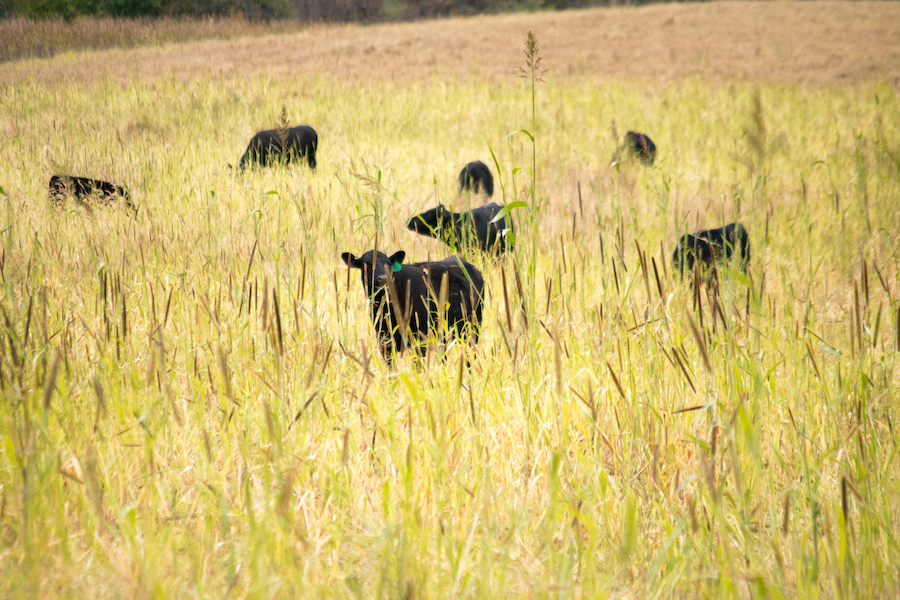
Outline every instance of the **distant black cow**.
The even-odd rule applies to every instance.
[[[615,163],[622,159],[625,154],[632,156],[636,158],[646,165],[650,166],[654,163],[656,151],[656,147],[652,140],[645,134],[629,131],[626,134],[623,145],[618,148],[612,159],[611,164]]]
[[[446,331],[454,333],[458,337],[468,333],[477,344],[482,317],[484,282],[481,272],[471,264],[458,257],[449,257],[438,262],[402,264],[406,252],[400,251],[389,257],[382,252],[368,251],[359,258],[348,252],[342,254],[343,261],[351,268],[360,269],[364,287],[371,302],[372,318],[379,336],[382,354],[387,362],[391,364],[391,351],[401,352],[408,346],[414,346],[424,337],[436,332],[439,327],[439,300],[444,276],[448,278],[447,288]]]
[[[66,198],[70,196],[75,199],[77,204],[84,206],[90,206],[96,203],[111,205],[117,202],[120,198],[129,209],[135,210],[130,198],[128,190],[122,187],[101,180],[65,175],[52,175],[48,187],[50,201],[57,206],[62,206],[65,202]]]
[[[502,230],[512,227],[512,220],[508,215],[496,223],[491,222],[504,207],[496,203],[491,203],[465,212],[455,213],[448,210],[441,204],[434,208],[413,217],[408,222],[408,229],[422,235],[439,239],[455,251],[468,247],[479,247],[482,251],[499,253],[508,249],[507,241]]]
[[[673,264],[683,277],[685,267],[690,273],[694,268],[695,262],[698,261],[710,270],[715,269],[715,263],[723,260],[727,261],[737,252],[739,252],[741,270],[746,273],[750,258],[750,248],[749,237],[745,228],[739,223],[731,223],[721,228],[711,229],[683,235],[680,240],[673,254]]]
[[[475,161],[467,164],[462,170],[459,175],[459,190],[485,194],[489,197],[493,196],[494,186],[493,177],[487,165],[480,161]]]
[[[254,135],[239,163],[239,169],[243,170],[250,164],[257,164],[263,166],[268,166],[275,162],[282,161],[289,163],[306,158],[310,168],[316,169],[316,153],[318,142],[317,134],[313,128],[305,125],[287,129],[286,146],[282,148],[281,130],[272,130],[260,131]]]

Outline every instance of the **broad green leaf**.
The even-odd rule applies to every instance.
[[[522,207],[526,207],[529,205],[525,202],[520,200],[521,201],[515,201],[503,207],[503,208],[491,221],[491,223],[496,222],[502,219],[514,209]]]
[[[529,132],[526,130],[523,129],[512,132],[503,138],[503,140],[504,140],[518,133],[522,133],[528,136],[531,141],[534,142],[534,136]]]

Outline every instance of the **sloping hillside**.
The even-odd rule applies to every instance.
[[[326,74],[338,77],[404,79],[438,76],[504,78],[510,76],[521,59],[521,40],[528,29],[536,31],[552,77],[626,77],[648,82],[693,76],[719,78],[761,78],[776,82],[847,83],[881,79],[900,86],[900,4],[888,2],[721,2],[474,17],[366,27],[355,25],[313,27],[301,33],[196,42],[130,50],[114,50],[0,65],[0,82],[15,83],[32,76],[41,81],[60,81],[71,77],[88,78],[104,72],[118,78],[176,75],[181,79],[219,73]]]

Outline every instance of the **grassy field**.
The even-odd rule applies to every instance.
[[[577,597],[884,598],[900,595],[897,383],[900,378],[900,131],[900,99],[890,60],[900,28],[893,3],[743,3],[735,2],[495,17],[372,27],[339,27],[289,35],[77,54],[0,65],[0,397],[0,597],[84,598],[573,598]],[[406,356],[389,368],[379,355],[360,279],[340,262],[343,251],[405,250],[409,261],[449,255],[444,246],[406,231],[406,218],[439,202],[461,207],[455,177],[464,163],[481,158],[496,172],[498,201],[524,200],[536,210],[516,209],[518,249],[503,261],[470,254],[488,287],[483,336],[476,349],[436,348],[423,365]],[[700,43],[691,30],[722,37],[740,13],[784,27],[804,18],[808,45],[786,38],[780,51],[764,44],[743,63],[723,52],[631,55],[628,65],[602,61],[597,40],[643,22],[657,44]],[[724,267],[718,293],[679,280],[670,256],[681,233],[734,220],[747,225],[753,250],[749,274]],[[276,168],[239,175],[230,170],[255,130],[274,127],[283,106],[293,124],[311,124],[319,133],[318,169]],[[46,182],[57,171],[127,183],[139,211],[54,209],[47,202]],[[536,145],[515,130],[532,128],[531,85],[515,76],[528,29],[535,30],[548,73],[536,87]],[[655,167],[608,163],[626,130],[646,131],[660,147]],[[314,34],[331,54],[316,63],[291,62]],[[831,39],[835,59],[815,55],[820,39]],[[756,45],[749,35],[733,37],[733,53]],[[496,56],[468,39],[508,45]],[[416,51],[433,38],[435,55]]]

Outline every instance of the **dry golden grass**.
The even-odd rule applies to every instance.
[[[785,83],[853,83],[881,78],[896,88],[900,83],[900,4],[893,2],[739,2],[668,4],[639,7],[475,17],[402,24],[319,26],[293,34],[191,42],[148,49],[118,50],[58,57],[48,61],[0,65],[0,83],[15,84],[31,77],[47,83],[74,78],[87,79],[103,74],[119,79],[171,76],[188,79],[205,74],[247,76],[265,73],[280,77],[320,75],[358,79],[409,79],[452,76],[497,81],[508,77],[520,61],[522,32],[531,29],[538,34],[555,77],[626,77],[653,84],[684,77],[760,79]]]
[[[890,4],[694,4],[312,31],[308,34],[85,54],[0,66],[0,263],[0,597],[81,598],[735,598],[898,597],[900,481],[900,299],[899,295],[900,97],[893,86],[859,74],[841,79],[796,59],[780,74],[765,52],[755,68],[775,81],[757,86],[724,50],[709,53],[722,67],[703,73],[701,59],[632,62],[608,72],[577,31],[626,32],[603,23],[625,16],[662,38],[668,21],[735,23],[708,15],[762,12],[787,30],[793,9],[796,28],[819,12],[853,32],[835,52],[857,59],[881,35],[863,35],[849,13],[889,29]],[[425,368],[406,356],[388,367],[379,356],[360,280],[339,259],[341,251],[403,250],[411,261],[450,254],[439,242],[407,232],[404,218],[439,201],[457,204],[455,176],[466,160],[490,158],[489,146],[498,156],[496,201],[527,200],[537,207],[535,220],[517,208],[517,249],[502,261],[472,255],[486,279],[485,329],[467,370],[459,346],[432,353]],[[754,250],[748,276],[724,267],[719,296],[681,281],[670,264],[673,246],[684,231],[732,220],[747,224]],[[283,105],[293,123],[310,123],[320,132],[319,167],[230,172],[254,130],[275,125]],[[51,209],[46,178],[57,168],[127,184],[140,213]],[[552,73],[537,89],[533,121],[530,85],[514,78],[526,32],[533,25]],[[607,164],[626,127],[648,132],[660,148],[655,166]],[[537,198],[529,198],[532,145],[517,129],[535,127]],[[410,42],[394,59],[378,55],[402,35]],[[887,78],[887,61],[871,78]]]

